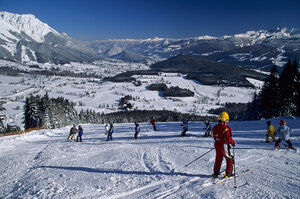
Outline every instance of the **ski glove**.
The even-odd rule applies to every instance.
[[[233,141],[232,146],[234,147],[236,145],[235,141]]]

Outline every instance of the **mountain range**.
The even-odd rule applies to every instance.
[[[86,42],[75,40],[70,37],[65,33],[60,33],[30,14],[22,15],[5,12],[0,12],[0,59],[4,59],[24,63],[32,62],[43,63],[63,64],[71,62],[90,62],[107,57],[123,60],[129,62],[144,62],[148,60],[156,61],[166,59],[180,54],[197,56],[220,62],[246,67],[263,69],[267,70],[275,64],[282,67],[288,60],[300,57],[300,30],[296,29],[278,28],[271,30],[247,31],[249,32],[228,36],[218,37],[204,36],[192,38],[178,39],[161,38],[147,39],[116,39]]]
[[[68,63],[71,61],[86,62],[97,59],[97,55],[90,48],[86,48],[82,42],[73,40],[65,33],[60,33],[55,30],[32,15],[28,14],[24,15],[14,14],[6,12],[0,12],[0,58],[13,61],[25,63],[28,62],[47,63],[62,64]]]

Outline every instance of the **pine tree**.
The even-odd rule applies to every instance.
[[[296,92],[297,84],[297,79],[298,73],[296,64],[291,65],[291,60],[289,60],[285,66],[283,70],[279,79],[280,97],[280,111],[281,115],[295,115],[297,112],[297,104],[296,106],[297,96]]]
[[[262,117],[268,118],[272,117],[276,117],[280,115],[279,106],[280,106],[280,102],[279,95],[280,97],[279,86],[279,74],[276,66],[274,65],[271,70],[270,74],[266,80],[265,81],[260,94],[261,100],[261,102],[259,106],[259,110],[260,112]]]
[[[295,103],[297,107],[297,115],[300,116],[300,74],[298,66],[298,61],[295,59],[293,63],[293,67],[296,68],[297,74],[295,78],[296,88],[295,93],[296,91],[296,99]]]
[[[42,116],[42,121],[41,126],[45,126],[46,128],[50,128],[51,124],[50,126],[51,120],[50,116],[51,114],[50,105],[50,101],[48,93],[46,91],[46,93],[41,99],[40,105],[40,109]]]
[[[259,119],[260,115],[259,106],[260,108],[260,95],[256,95],[258,94],[255,92],[254,93],[253,100],[248,105],[247,111],[246,111],[247,113],[245,117],[246,119],[255,120]]]
[[[79,121],[78,115],[74,107],[76,105],[61,97],[54,99],[53,98],[49,99],[48,93],[42,98],[37,95],[36,97],[32,96],[32,95],[26,99],[24,107],[24,123],[25,129],[43,126],[47,128],[57,128],[75,123]]]

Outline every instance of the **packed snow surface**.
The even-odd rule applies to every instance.
[[[139,198],[299,198],[300,192],[300,163],[299,152],[287,149],[281,142],[282,150],[274,150],[274,143],[265,143],[266,121],[233,121],[228,124],[233,128],[233,137],[237,143],[235,148],[236,170],[238,174],[250,168],[250,172],[236,179],[237,188],[234,188],[234,179],[215,186],[211,177],[215,155],[214,150],[185,168],[185,165],[213,148],[213,141],[211,137],[202,137],[204,126],[203,122],[189,122],[188,137],[180,137],[182,128],[179,123],[157,123],[158,131],[154,132],[151,125],[147,123],[141,123],[141,132],[137,140],[133,140],[134,124],[115,124],[115,131],[113,135],[113,141],[105,141],[104,125],[84,124],[83,142],[67,141],[70,126],[60,129],[35,131],[25,134],[0,138],[0,170],[1,174],[0,193],[0,198]],[[295,148],[300,148],[300,119],[285,118],[289,127],[293,129],[291,140]],[[271,122],[278,128],[279,119],[275,119]],[[221,168],[225,170],[225,160]]]

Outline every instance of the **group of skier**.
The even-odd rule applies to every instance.
[[[206,137],[211,136],[211,123],[207,120],[206,119],[205,124],[204,133],[203,137]],[[183,121],[181,125],[183,128],[183,130],[181,134],[182,137],[186,136],[186,132],[188,131],[188,120],[183,120]]]
[[[223,112],[218,115],[218,122],[213,128],[211,133],[215,142],[214,146],[216,153],[213,177],[215,178],[220,175],[220,168],[224,157],[226,160],[226,167],[225,176],[229,177],[235,175],[233,172],[234,156],[231,151],[231,147],[235,147],[236,144],[232,137],[232,129],[228,125],[229,120],[229,116],[227,112]],[[271,123],[271,121],[267,121],[268,128],[266,134],[266,142],[269,142],[269,138],[270,136],[275,143],[275,149],[280,149],[280,142],[284,140],[288,145],[290,149],[296,150],[292,145],[291,141],[289,140],[290,136],[291,130],[287,125],[285,120],[280,120],[280,126],[277,130]],[[277,141],[275,138],[275,133],[278,137]]]
[[[114,131],[114,128],[113,123],[110,122],[109,125],[107,122],[105,126],[105,131],[106,131],[105,135],[107,135],[107,137],[106,141],[111,141],[113,140],[112,135]],[[140,128],[138,123],[137,121],[133,124],[135,124],[135,130],[134,139],[137,139],[137,137],[140,131]]]
[[[276,131],[276,127],[275,126],[271,124],[271,121],[267,121],[267,125],[268,127],[266,133],[266,140],[265,142],[269,143],[269,137],[271,137],[273,141],[274,143],[275,141],[275,148],[278,149],[280,148],[280,144],[283,140],[287,143],[289,148],[295,150],[295,149],[292,144],[290,140],[291,129],[287,126],[287,124],[285,120],[281,120],[279,124],[280,124],[280,126]],[[278,137],[278,139],[276,141],[275,135],[279,136]]]
[[[75,125],[74,123],[70,130],[69,135],[67,139],[70,140],[76,140],[76,142],[82,142],[83,129],[81,125],[78,126],[78,130],[76,127],[76,123]],[[107,137],[106,141],[112,141],[113,139],[112,135],[114,131],[114,128],[113,123],[109,122],[111,123],[106,123],[105,128],[105,135],[107,135]],[[140,131],[140,127],[137,121],[135,123],[135,130],[134,139],[137,139],[138,135]],[[156,131],[156,126],[155,129]],[[154,125],[155,127],[155,124]]]
[[[235,147],[236,143],[232,137],[232,129],[228,124],[229,120],[229,116],[227,112],[221,112],[218,116],[218,122],[211,130],[211,125],[209,121],[205,121],[205,126],[207,126],[203,129],[205,132],[204,137],[211,136],[214,140],[214,148],[216,153],[214,166],[213,171],[213,178],[220,176],[220,171],[223,159],[224,157],[226,161],[226,167],[225,176],[228,177],[235,175],[233,171],[234,160],[234,156],[231,151],[232,147]],[[280,127],[276,130],[275,126],[271,124],[271,121],[267,121],[266,123],[268,127],[266,133],[266,141],[264,142],[270,143],[269,138],[270,136],[275,143],[275,149],[279,149],[281,141],[285,141],[290,149],[296,150],[289,139],[290,137],[291,129],[287,125],[285,120],[280,120]],[[69,133],[68,139],[73,139],[80,142],[82,141],[83,130],[80,124],[77,130],[75,123]],[[114,131],[113,123],[105,124],[105,128],[107,137],[106,141],[113,140],[112,135]],[[183,129],[181,136],[186,136],[186,132],[188,131],[188,121],[184,119],[182,125]],[[135,124],[135,128],[134,139],[137,139],[140,132],[140,127],[137,121],[133,124]],[[154,131],[157,131],[154,118],[150,120],[150,124],[152,124]],[[277,135],[279,139],[275,140],[275,135]]]
[[[82,142],[83,129],[81,125],[78,126],[78,130],[76,127],[76,124],[73,124],[73,126],[70,130],[69,135],[67,139],[70,140],[74,139],[75,140],[77,141],[75,142]]]
[[[78,130],[76,127],[76,124],[75,124],[71,127],[69,135],[67,139],[70,140],[75,140],[81,142],[82,142],[83,129],[81,125],[78,126]],[[106,141],[110,141],[113,140],[112,133],[113,135],[114,129],[113,123],[110,122],[105,124],[105,135],[107,135],[107,137]],[[206,131],[204,137],[210,136],[211,126],[210,122],[206,120],[205,123],[206,127],[202,130]],[[183,123],[180,125],[183,126],[183,130],[181,134],[181,136],[186,136],[186,132],[188,131],[188,120],[183,120]],[[137,121],[135,121],[134,124],[135,124],[135,128],[134,139],[137,139],[140,132],[140,127]],[[150,123],[153,127],[153,131],[157,131],[156,122],[154,118],[153,117],[150,121]]]

